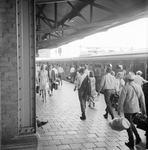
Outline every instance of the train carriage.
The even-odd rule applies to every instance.
[[[103,75],[104,69],[105,64],[112,64],[113,68],[116,74],[119,70],[119,66],[121,65],[123,66],[123,70],[127,73],[130,71],[137,72],[135,71],[140,70],[143,72],[142,76],[146,79],[148,79],[148,51],[144,51],[143,53],[142,51],[140,52],[124,53],[120,53],[104,55],[98,55],[92,56],[78,57],[72,58],[50,59],[52,58],[46,59],[36,59],[36,63],[41,64],[60,64],[63,68],[65,72],[64,80],[69,74],[69,72],[72,65],[75,65],[76,69],[79,65],[84,64],[88,64],[88,66],[89,70],[93,70],[95,73],[95,69],[99,67],[101,71],[101,76]]]

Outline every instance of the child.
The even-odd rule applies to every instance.
[[[89,74],[90,79],[91,83],[91,97],[89,99],[89,105],[87,106],[91,107],[91,103],[93,103],[93,108],[95,105],[94,99],[97,97],[97,93],[95,89],[95,83],[96,81],[94,76],[94,72],[92,71],[90,71]]]

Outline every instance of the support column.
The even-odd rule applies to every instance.
[[[17,135],[16,135],[10,139],[7,139],[3,140],[2,146],[2,150],[17,150],[21,149],[26,150],[37,150],[42,149],[39,135],[36,132],[36,105],[35,84],[35,61],[36,47],[35,18],[35,0],[16,0],[16,26],[17,48],[17,75],[18,91],[17,89],[18,95],[18,114],[17,118],[18,126]]]

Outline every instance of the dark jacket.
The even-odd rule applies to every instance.
[[[85,100],[86,99],[88,95],[90,98],[91,94],[91,85],[90,80],[88,76],[88,74],[84,79],[79,90],[81,91],[82,95],[82,96]]]

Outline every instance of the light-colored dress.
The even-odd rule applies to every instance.
[[[41,70],[39,75],[40,79],[40,90],[45,90],[49,88],[48,85],[48,74],[47,70]]]
[[[120,95],[123,87],[125,85],[125,81],[121,78],[121,79],[116,78],[116,84],[115,88],[118,94]]]
[[[90,77],[91,85],[91,97],[93,98],[97,96],[97,93],[95,87],[95,83],[96,81],[94,77]]]

